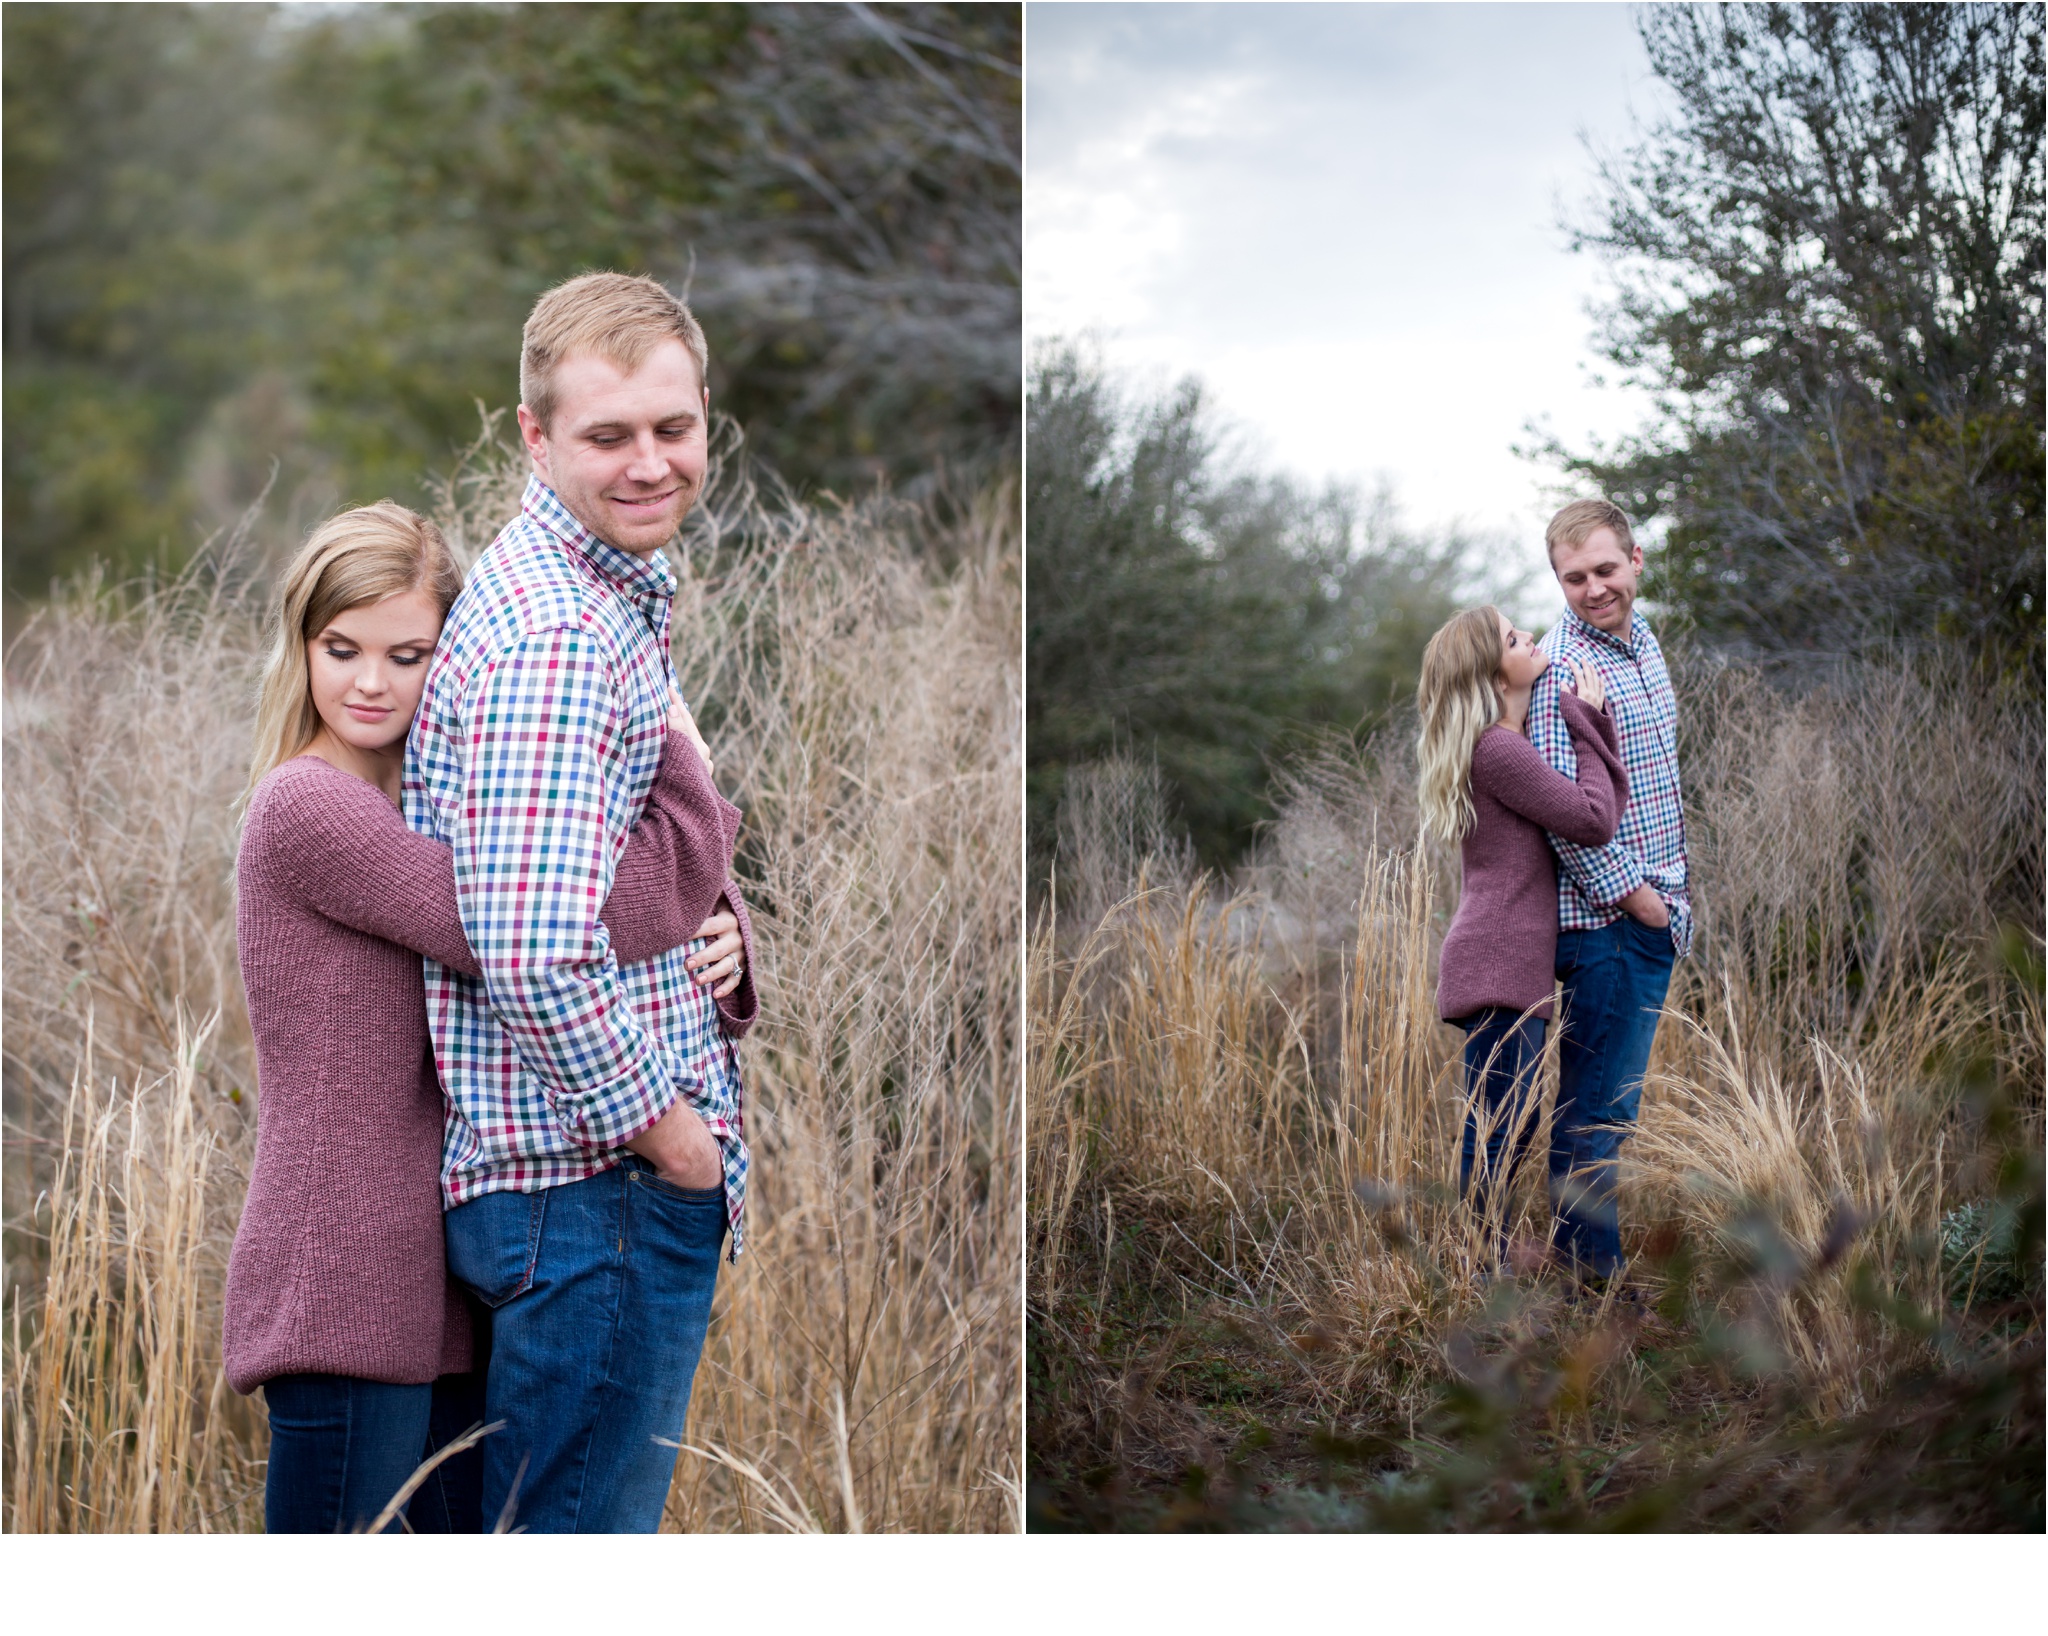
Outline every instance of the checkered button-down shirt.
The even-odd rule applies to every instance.
[[[656,776],[673,678],[668,639],[675,582],[664,557],[629,555],[589,533],[535,477],[516,517],[477,562],[441,633],[407,746],[403,797],[410,827],[452,845],[461,918],[485,973],[479,982],[426,960],[427,1010],[448,1111],[441,1170],[446,1208],[495,1191],[533,1192],[602,1173],[682,1095],[722,1147],[733,1256],[738,1256],[747,1168],[738,1064],[710,993],[684,966],[701,941],[622,967],[598,918],[620,856]]]
[[[1534,685],[1528,715],[1528,735],[1547,763],[1570,779],[1576,775],[1576,755],[1558,701],[1558,687],[1572,676],[1572,660],[1590,662],[1601,674],[1629,780],[1629,797],[1613,841],[1597,848],[1548,837],[1559,859],[1559,917],[1563,929],[1598,929],[1623,915],[1618,903],[1647,880],[1669,905],[1671,941],[1680,956],[1690,950],[1693,923],[1685,851],[1684,824],[1675,740],[1677,714],[1674,693],[1660,649],[1645,619],[1633,610],[1627,640],[1617,639],[1568,611],[1541,641],[1552,663]]]

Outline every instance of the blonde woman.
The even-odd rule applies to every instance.
[[[1491,1240],[1497,1260],[1506,1258],[1505,1200],[1534,1124],[1529,1099],[1551,1009],[1558,927],[1556,864],[1547,835],[1593,847],[1611,839],[1628,796],[1616,732],[1596,669],[1577,663],[1571,692],[1560,690],[1563,714],[1579,758],[1576,781],[1553,770],[1525,736],[1531,690],[1550,660],[1528,635],[1490,605],[1459,613],[1435,634],[1426,648],[1418,690],[1420,803],[1425,831],[1462,852],[1460,901],[1440,952],[1439,1016],[1465,1030],[1466,1112],[1461,1155],[1461,1187]]]
[[[228,1382],[242,1394],[263,1386],[271,1429],[265,1517],[268,1532],[345,1532],[371,1523],[429,1450],[476,1417],[470,1316],[446,1273],[439,1174],[444,1109],[428,1035],[421,955],[474,975],[481,969],[464,935],[450,849],[408,830],[398,806],[403,749],[444,618],[462,585],[460,569],[432,524],[388,501],[342,513],[315,531],[285,573],[274,649],[261,687],[255,752],[237,863],[238,945],[259,1069],[258,1141],[247,1201],[233,1246],[225,1298],[224,1351]],[[620,860],[603,918],[621,960],[643,959],[699,936],[714,939],[692,968],[744,951],[744,913],[728,874],[739,813],[718,796],[693,725],[677,699],[650,801]],[[414,1500],[408,1524],[420,1532],[479,1528],[476,1461],[454,1462]],[[728,1031],[737,1038],[754,1016],[752,984],[734,972],[715,991]]]

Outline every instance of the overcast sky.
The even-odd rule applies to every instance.
[[[1155,381],[1196,372],[1267,464],[1311,477],[1390,478],[1411,521],[1464,524],[1499,536],[1511,560],[1540,567],[1553,471],[1512,454],[1528,420],[1547,418],[1570,444],[1635,426],[1641,401],[1596,380],[1586,300],[1603,288],[1598,260],[1567,251],[1558,205],[1577,211],[1593,187],[1593,163],[1579,133],[1612,150],[1660,103],[1626,4],[1032,4],[1027,5],[1026,331],[1033,337],[1099,330],[1109,359]]]

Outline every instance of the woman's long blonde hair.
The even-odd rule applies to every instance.
[[[316,528],[284,572],[276,613],[275,638],[259,692],[250,776],[239,805],[245,807],[254,786],[274,768],[304,751],[322,725],[310,693],[306,643],[344,612],[416,590],[430,592],[444,618],[462,587],[462,570],[436,526],[403,506],[385,500],[341,513]]]
[[[1503,704],[1497,681],[1501,668],[1500,614],[1493,605],[1485,605],[1458,613],[1434,634],[1425,650],[1418,687],[1420,726],[1417,743],[1419,802],[1424,830],[1448,845],[1458,844],[1476,821],[1471,792],[1471,756],[1481,734],[1501,717]]]

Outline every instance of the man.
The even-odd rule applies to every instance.
[[[1689,950],[1692,926],[1675,737],[1676,707],[1668,673],[1651,628],[1634,607],[1643,558],[1624,512],[1604,500],[1567,504],[1545,532],[1549,557],[1569,610],[1542,642],[1552,662],[1533,690],[1528,720],[1530,738],[1549,764],[1570,778],[1577,762],[1558,702],[1558,678],[1572,676],[1572,661],[1586,661],[1599,670],[1616,724],[1630,791],[1615,838],[1605,846],[1588,848],[1550,837],[1559,862],[1560,1077],[1549,1160],[1555,1249],[1580,1278],[1602,1288],[1622,1264],[1615,1197],[1617,1153],[1635,1121],[1656,1026],[1675,959]]]
[[[708,411],[705,339],[689,311],[654,280],[606,273],[578,277],[540,297],[523,333],[518,421],[532,468],[519,513],[481,557],[442,631],[407,752],[404,804],[412,827],[452,844],[463,921],[484,970],[479,983],[427,961],[427,1007],[448,1108],[442,1179],[450,1270],[490,1312],[485,1415],[506,1427],[484,1442],[483,1522],[508,1514],[526,1531],[653,1532],[663,1512],[727,1230],[739,1255],[748,1164],[736,1056],[715,1000],[739,986],[747,963],[734,915],[717,914],[688,947],[621,969],[597,918],[616,860],[649,792],[670,723],[702,745],[675,695],[668,634],[675,579],[661,555],[705,482]]]

